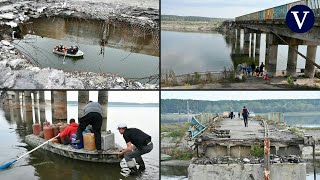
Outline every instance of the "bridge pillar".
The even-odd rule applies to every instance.
[[[39,123],[39,110],[38,95],[39,95],[37,91],[33,91],[33,100],[34,104],[35,118],[35,123]]]
[[[16,90],[15,95],[15,107],[18,109],[20,109],[20,96],[18,95],[20,95],[18,90],[17,92]]]
[[[268,69],[268,76],[271,77],[275,75],[276,71],[277,63],[278,45],[279,40],[278,39],[275,35],[271,34],[268,34],[269,38],[267,44],[269,44],[269,48]]]
[[[108,91],[98,91],[98,101],[100,105],[101,105],[103,110],[103,114],[102,116],[103,120],[102,124],[101,131],[106,131],[107,129],[107,118],[108,102]]]
[[[29,91],[25,91],[24,93],[24,97],[25,101],[24,99],[25,104],[25,108],[27,112],[31,112],[30,111],[32,112],[32,105],[31,92]]]
[[[66,122],[67,120],[67,92],[65,91],[53,91],[54,98],[53,107],[54,110],[53,117],[54,120],[61,120]]]
[[[248,55],[249,57],[249,53],[250,49],[249,51],[250,41],[250,34],[247,29],[245,29],[244,34],[244,44],[243,49],[244,55]]]
[[[313,61],[314,62],[315,62],[317,47],[316,45],[308,45],[307,48],[307,57],[308,59]],[[309,78],[313,78],[315,73],[315,67],[314,65],[307,61],[306,60],[305,71],[305,76]]]
[[[289,48],[288,54],[287,71],[287,76],[288,76],[292,75],[290,76],[296,77],[297,75],[296,71],[297,67],[297,57],[298,45],[292,45],[292,48]]]
[[[252,32],[251,35],[251,52],[250,56],[253,58],[255,54],[255,50],[254,52],[255,49],[254,42],[254,34],[256,34]]]
[[[260,54],[260,50],[261,38],[261,33],[256,33],[256,51],[255,52],[256,54]]]
[[[44,91],[39,91],[39,101],[40,117],[40,122],[42,130],[43,130],[43,122],[47,121],[46,120],[45,111],[45,98]]]
[[[240,47],[241,39],[240,41],[241,37],[241,29],[240,28],[238,29],[237,30],[236,45],[236,51],[239,51],[235,53],[238,53],[240,52]]]
[[[78,91],[78,117],[82,117],[84,108],[88,102],[89,100],[89,91]]]

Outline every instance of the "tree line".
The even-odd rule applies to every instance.
[[[221,113],[225,111],[232,111],[239,112],[245,105],[250,111],[254,111],[255,113],[278,112],[315,112],[320,110],[320,99],[299,99],[267,100],[241,100],[239,101],[233,100],[213,101],[195,100],[170,99],[161,99],[161,113],[187,113],[187,101],[189,105],[189,113]]]
[[[161,20],[164,21],[190,21],[207,22],[222,22],[226,20],[230,20],[231,19],[219,18],[202,17],[198,16],[184,16],[168,15],[161,15]]]

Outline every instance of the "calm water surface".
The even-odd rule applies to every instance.
[[[222,71],[226,68],[232,67],[235,60],[234,57],[240,54],[232,54],[235,50],[235,40],[228,35],[223,35],[216,32],[207,33],[193,32],[183,32],[161,31],[161,67],[162,71],[173,70],[178,75],[196,72],[215,71]],[[286,70],[288,53],[288,46],[282,45],[278,45],[278,54],[277,71]],[[266,38],[265,34],[261,34],[261,41],[259,63],[265,62],[265,44]],[[302,57],[298,56],[297,69],[304,69],[305,65],[305,61]],[[299,46],[299,50],[302,54],[306,55],[307,46]],[[320,48],[318,48],[316,62],[320,63]],[[243,51],[243,31],[241,35],[242,40],[240,42],[240,50]],[[243,56],[249,58],[249,54]]]
[[[10,168],[0,172],[0,179],[25,179],[29,180],[38,179],[51,180],[59,179],[86,180],[97,179],[101,180],[110,179],[159,179],[159,114],[158,107],[109,107],[108,112],[108,119],[107,128],[115,133],[115,142],[125,148],[125,142],[123,138],[116,129],[117,122],[122,121],[127,123],[128,127],[135,127],[139,128],[151,136],[154,144],[154,149],[149,153],[143,156],[146,166],[146,171],[138,177],[123,177],[120,173],[120,164],[109,164],[86,162],[71,159],[48,152],[42,151],[36,151],[18,161]],[[24,141],[24,137],[28,134],[32,133],[32,125],[34,121],[31,113],[26,113],[14,108],[0,109],[0,149],[0,163],[2,164],[14,159],[18,156],[23,154],[32,149]],[[78,106],[68,103],[68,119],[77,117]],[[50,105],[46,105],[46,117],[49,122],[51,118],[51,112]]]

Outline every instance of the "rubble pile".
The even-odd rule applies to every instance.
[[[260,164],[264,163],[264,161],[263,157],[255,157],[251,156],[242,158],[237,158],[226,156],[220,156],[222,157],[211,158],[203,157],[195,159],[192,162],[192,164],[204,165],[213,164]],[[271,164],[278,163],[298,163],[302,162],[302,158],[298,156],[292,155],[286,156],[282,156],[270,154],[270,162]]]

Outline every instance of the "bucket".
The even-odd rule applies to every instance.
[[[47,141],[48,140],[54,137],[53,134],[53,128],[50,126],[45,126],[44,129],[44,137]]]
[[[39,135],[41,130],[40,124],[33,124],[32,126],[34,136],[35,135]]]
[[[96,148],[95,142],[95,138],[93,133],[87,133],[83,135],[84,150],[85,149],[89,151],[95,150]]]

